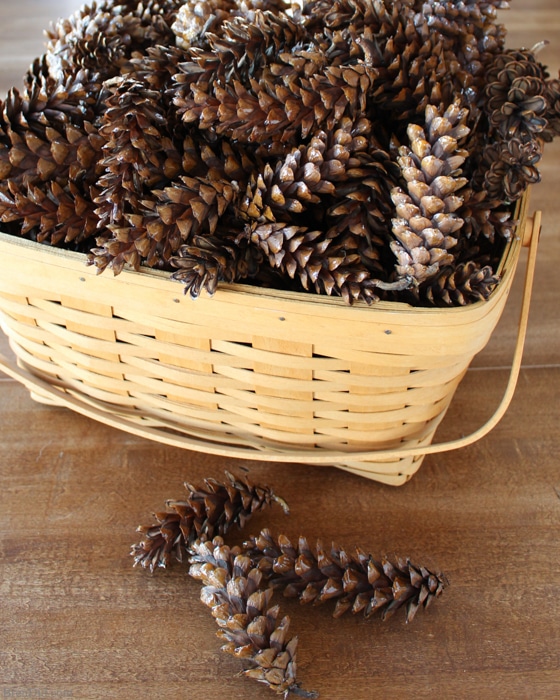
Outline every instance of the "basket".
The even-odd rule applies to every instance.
[[[97,275],[95,269],[85,265],[85,256],[0,233],[0,319],[18,364],[1,357],[0,367],[26,385],[37,400],[68,407],[90,417],[153,440],[208,453],[246,459],[335,466],[394,486],[405,482],[419,469],[424,455],[463,446],[487,433],[506,411],[519,372],[537,244],[540,216],[527,220],[527,197],[518,204],[519,231],[532,241],[516,354],[506,395],[493,418],[474,435],[437,446],[430,443],[471,360],[487,344],[506,303],[523,242],[521,234],[509,242],[501,264],[501,280],[488,301],[451,309],[414,308],[400,303],[357,304],[349,308],[341,299],[234,285],[222,285],[212,298],[189,299],[168,275],[152,270]]]

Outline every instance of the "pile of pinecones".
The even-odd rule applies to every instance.
[[[119,273],[124,266],[169,269],[194,298],[204,289],[212,295],[220,280],[341,296],[347,301],[399,300],[418,305],[460,305],[487,298],[499,280],[496,271],[507,240],[514,234],[513,204],[538,177],[543,145],[560,132],[560,79],[551,79],[533,50],[506,49],[504,27],[497,22],[497,10],[508,8],[507,0],[315,0],[292,3],[274,0],[101,0],[52,25],[45,53],[31,65],[21,90],[12,89],[0,106],[0,220],[5,231],[41,242],[87,253],[90,264]]]
[[[284,535],[274,537],[267,528],[239,546],[228,546],[222,538],[235,528],[243,528],[253,515],[276,502],[288,513],[288,505],[269,486],[254,484],[246,477],[235,476],[226,471],[226,481],[207,479],[201,487],[185,484],[188,494],[184,500],[169,500],[166,505],[170,510],[155,514],[157,523],[137,528],[145,539],[131,548],[135,563],[153,571],[158,567],[166,568],[175,561],[190,560],[189,575],[202,583],[200,599],[210,610],[219,627],[218,636],[223,642],[222,650],[242,660],[244,667],[243,674],[264,684],[286,698],[292,693],[301,697],[316,698],[319,694],[301,689],[296,679],[297,665],[297,638],[289,635],[290,618],[280,614],[279,605],[270,605],[275,589],[285,596],[316,605],[335,601],[333,616],[339,617],[349,610],[369,618],[379,613],[384,621],[401,608],[406,608],[406,621],[411,622],[419,608],[427,608],[442,592],[447,584],[446,577],[401,558],[392,563],[386,556],[378,561],[358,547],[352,550],[333,545],[326,547],[319,541],[313,546],[301,535],[295,545]]]

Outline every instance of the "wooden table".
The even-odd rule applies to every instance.
[[[445,572],[451,584],[440,600],[408,625],[401,614],[385,622],[348,616],[334,621],[326,607],[312,608],[279,599],[299,637],[299,677],[305,688],[318,690],[324,700],[388,700],[396,697],[456,699],[550,699],[560,697],[560,627],[557,607],[560,596],[560,294],[557,287],[560,263],[559,141],[548,147],[542,165],[543,183],[534,189],[531,208],[544,210],[543,230],[524,364],[513,404],[500,425],[484,440],[459,452],[428,458],[412,481],[400,488],[380,485],[334,469],[238,462],[168,448],[129,436],[62,409],[37,405],[20,385],[7,378],[0,379],[0,697],[142,698],[223,698],[254,700],[273,696],[268,689],[237,676],[240,662],[220,651],[213,620],[199,600],[199,586],[181,566],[152,574],[132,566],[129,548],[137,540],[136,525],[152,521],[151,512],[163,509],[166,498],[181,498],[185,479],[198,484],[207,476],[221,477],[225,468],[247,470],[254,481],[271,484],[292,506],[289,519],[277,508],[257,516],[247,531],[267,526],[296,538],[300,533],[349,546],[358,545],[376,555],[397,553]],[[520,275],[495,338],[475,362],[461,387],[437,438],[456,436],[476,427],[491,413],[503,389],[514,340],[521,279]],[[19,82],[30,60],[42,51],[42,30],[51,18],[68,15],[79,6],[78,0],[20,0],[0,5],[0,86],[2,93]],[[557,0],[517,0],[503,17],[509,29],[509,44],[519,47],[550,39],[539,58],[557,74],[560,63],[560,7]]]

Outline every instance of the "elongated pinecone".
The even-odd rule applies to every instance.
[[[213,479],[206,479],[201,487],[185,484],[188,494],[185,500],[168,500],[166,505],[171,511],[155,514],[157,523],[147,526],[141,526],[137,529],[147,538],[134,546],[131,553],[134,557],[134,565],[138,564],[153,571],[158,567],[168,567],[174,559],[180,562],[190,552],[193,542],[198,538],[211,538],[216,535],[224,535],[234,527],[243,528],[253,514],[276,502],[288,513],[288,507],[285,501],[274,493],[270,487],[252,484],[247,477],[238,477],[226,471],[227,480],[223,483]]]
[[[180,170],[182,157],[169,134],[166,121],[159,111],[158,93],[132,79],[115,78],[111,85],[112,94],[107,100],[107,108],[98,132],[106,139],[100,164],[105,171],[99,180],[100,191],[96,199],[96,212],[102,232],[97,239],[98,247],[93,249],[90,262],[101,270],[109,265],[117,274],[126,263],[138,270],[142,260],[151,267],[166,263],[174,249],[173,245],[167,245],[166,236],[167,231],[158,221],[152,222],[154,190],[173,180]]]
[[[406,185],[406,192],[401,188],[394,188],[391,197],[396,208],[397,217],[393,219],[392,228],[395,240],[390,246],[397,260],[396,270],[398,277],[410,280],[410,286],[417,286],[436,274],[440,267],[453,262],[453,255],[449,252],[457,243],[456,233],[460,230],[464,222],[456,213],[463,203],[460,191],[467,183],[467,179],[461,176],[461,168],[468,154],[458,144],[470,131],[465,124],[466,110],[454,104],[441,115],[432,105],[426,108],[426,129],[411,123],[407,131],[411,147],[400,146],[398,160]]]
[[[305,537],[300,537],[297,544],[293,544],[285,535],[275,537],[266,529],[243,545],[244,553],[248,555],[272,586],[283,590],[285,596],[298,598],[301,602],[318,604],[331,600],[337,601],[333,616],[337,617],[350,610],[354,613],[363,612],[366,618],[379,611],[384,620],[406,605],[406,621],[410,622],[420,607],[427,608],[435,598],[440,596],[447,582],[445,577],[413,564],[407,559],[398,559],[393,563],[385,557],[378,561],[358,548],[350,552],[333,544],[329,549],[319,541],[312,547]]]
[[[297,637],[289,637],[290,618],[286,616],[280,617],[279,606],[269,607],[273,589],[262,590],[262,573],[238,547],[231,548],[225,545],[222,538],[217,537],[211,542],[194,542],[189,574],[202,583],[201,600],[210,609],[220,629],[217,636],[225,642],[221,649],[243,660],[246,666],[243,674],[266,685],[286,698],[291,692],[301,697],[316,698],[318,694],[302,691],[296,681],[296,661]]]

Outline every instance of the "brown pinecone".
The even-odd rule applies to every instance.
[[[194,542],[189,575],[202,583],[201,600],[210,609],[219,627],[218,637],[225,642],[221,649],[243,660],[246,667],[242,674],[266,685],[286,698],[291,693],[308,698],[317,698],[317,694],[303,691],[296,682],[296,661],[297,637],[289,638],[290,617],[280,617],[279,606],[269,607],[273,589],[262,590],[262,572],[253,566],[251,559],[243,554],[239,548],[226,546],[219,536],[211,542]]]
[[[547,127],[546,115],[548,106],[546,95],[546,70],[537,60],[533,51],[522,51],[508,50],[497,55],[487,70],[485,93],[485,109],[488,115],[490,127],[496,131],[499,139],[506,140],[517,138],[524,141],[533,139]]]
[[[426,300],[435,306],[463,306],[478,301],[487,300],[499,281],[499,277],[494,272],[491,266],[487,265],[481,266],[474,260],[454,266],[447,266],[440,270],[437,276],[430,283],[425,292]]]
[[[479,242],[481,237],[493,244],[497,237],[508,241],[514,234],[516,223],[512,217],[512,208],[499,199],[490,199],[486,190],[474,190],[469,187],[461,192],[465,202],[458,211],[459,216],[465,221],[461,232],[461,237],[472,245]],[[465,255],[461,256],[466,259]]]
[[[57,245],[62,243],[73,244],[95,234],[97,222],[93,204],[94,188],[99,172],[97,163],[103,140],[92,123],[84,119],[83,108],[88,99],[79,78],[73,83],[58,83],[42,74],[41,62],[37,61],[29,72],[25,92],[11,90],[2,106],[0,117],[0,221],[5,222],[17,222],[21,234]]]
[[[262,223],[288,219],[307,210],[310,206],[321,202],[321,195],[334,195],[336,191],[335,182],[346,180],[348,163],[353,152],[352,144],[345,143],[340,134],[347,133],[342,127],[329,138],[325,132],[319,131],[315,133],[308,144],[290,148],[287,154],[272,164],[266,162],[262,171],[252,173],[245,195],[240,200],[237,213],[243,219]]]
[[[54,22],[47,34],[47,50],[51,74],[67,73],[84,68],[92,75],[101,74],[105,80],[126,71],[128,60],[136,53],[143,53],[148,46],[172,44],[174,36],[170,26],[183,0],[146,0],[142,3],[135,0],[120,0],[116,10],[114,0],[103,0],[90,6],[85,5],[70,17]]]
[[[549,142],[560,135],[560,77],[556,79],[551,79],[547,81],[546,90],[546,94],[548,106],[548,110],[546,114],[547,123],[547,127],[542,134],[543,139]]]
[[[178,76],[174,103],[186,124],[198,122],[198,128],[208,132],[208,138],[224,137],[243,143],[256,145],[269,150],[270,143],[295,145],[317,128],[332,129],[345,114],[355,118],[365,111],[367,93],[371,86],[375,73],[363,62],[348,66],[327,66],[318,72],[308,75],[301,66],[297,71],[293,66],[286,74],[276,75],[274,66],[265,66],[258,79],[250,78],[244,83],[234,75],[228,81],[223,79],[224,68],[222,63],[216,63],[212,54],[193,52],[193,62],[179,66],[183,74]]]
[[[180,175],[178,179],[170,183],[163,189],[154,189],[153,193],[158,201],[156,208],[158,215],[166,226],[175,227],[179,230],[181,240],[186,241],[194,235],[203,232],[213,234],[216,230],[220,218],[235,198],[237,187],[236,182],[223,179],[213,179],[207,175],[203,177],[192,177],[185,175]]]
[[[489,199],[503,202],[507,201],[512,202],[520,199],[529,185],[540,182],[541,175],[537,165],[542,157],[542,145],[540,140],[534,139],[526,141],[523,137],[513,137],[507,140],[492,142],[484,149],[478,174],[483,175],[483,187]]]
[[[193,542],[199,538],[211,538],[217,535],[224,535],[235,526],[241,529],[254,514],[274,503],[278,503],[286,514],[290,511],[285,501],[274,493],[270,487],[254,484],[246,477],[236,476],[226,471],[226,482],[220,482],[214,479],[206,479],[203,486],[197,487],[185,483],[188,493],[186,500],[167,500],[166,505],[172,511],[154,514],[158,523],[147,526],[141,526],[137,529],[147,538],[134,546],[131,553],[134,557],[134,565],[138,564],[153,571],[158,567],[166,567],[172,564],[173,559],[182,562],[185,554],[190,552]]]
[[[298,598],[301,602],[318,604],[331,600],[336,601],[334,616],[338,617],[350,610],[354,613],[362,612],[367,619],[379,611],[384,621],[402,607],[406,605],[406,621],[411,622],[420,607],[427,608],[435,598],[440,596],[448,581],[445,577],[413,564],[407,559],[397,559],[393,564],[385,556],[380,562],[358,548],[351,552],[333,544],[329,550],[319,540],[313,548],[305,537],[300,537],[297,544],[293,544],[285,535],[279,535],[276,539],[267,528],[243,545],[243,551],[273,587],[282,589],[285,596]]]
[[[100,165],[105,170],[99,181],[100,192],[95,201],[102,231],[97,240],[98,247],[93,249],[89,261],[102,271],[108,264],[117,275],[126,263],[137,270],[143,260],[152,267],[167,262],[162,256],[162,249],[167,256],[171,253],[163,241],[165,230],[157,220],[153,223],[154,196],[151,192],[174,179],[181,168],[181,155],[170,137],[165,120],[159,109],[157,92],[134,80],[115,78],[111,84],[112,95],[108,99],[99,132],[106,140]]]
[[[97,229],[98,220],[91,200],[83,197],[78,187],[71,181],[62,186],[56,181],[36,183],[28,181],[20,186],[14,181],[9,181],[6,186],[0,187],[0,220],[4,223],[18,222],[18,233],[39,242],[48,242],[52,245],[64,245],[70,248],[72,243],[78,244],[89,237],[93,237]]]
[[[385,286],[385,282],[373,275],[371,269],[377,261],[373,252],[365,249],[358,237],[349,234],[338,237],[320,230],[309,230],[305,227],[294,226],[283,222],[247,225],[244,234],[237,240],[248,240],[265,254],[271,267],[278,270],[291,279],[296,279],[305,291],[313,290],[319,294],[340,296],[349,304],[361,300],[371,303],[379,299],[376,290],[390,288]]]
[[[407,191],[397,187],[392,190],[391,197],[396,208],[397,217],[393,219],[392,228],[395,239],[390,246],[397,260],[396,271],[398,279],[409,279],[409,286],[417,286],[436,274],[441,266],[452,263],[453,255],[447,252],[456,245],[457,241],[453,234],[458,233],[464,222],[456,213],[464,201],[459,192],[467,183],[466,178],[460,176],[462,166],[468,154],[458,144],[469,133],[466,124],[466,111],[454,104],[441,114],[432,105],[426,108],[426,131],[417,125],[410,124],[407,131],[411,147],[401,146],[399,150],[398,162],[407,185]]]
[[[214,236],[209,235],[199,236],[195,235],[190,243],[181,246],[176,255],[170,258],[170,264],[179,270],[171,275],[172,279],[182,282],[184,286],[184,294],[189,293],[192,299],[196,299],[203,288],[210,296],[214,294],[220,282],[235,282],[243,280],[249,277],[254,278],[258,273],[262,255],[259,251],[250,246],[243,240],[237,241],[233,232],[234,228],[228,228],[226,234]]]

